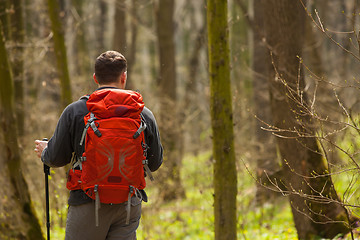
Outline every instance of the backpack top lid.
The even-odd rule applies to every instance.
[[[128,90],[107,88],[105,89],[97,90],[90,95],[89,99],[86,104],[89,111],[95,114],[98,119],[101,119],[113,117],[134,118],[138,118],[144,107],[143,100],[141,94],[134,91]]]

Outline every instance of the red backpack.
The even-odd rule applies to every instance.
[[[138,93],[133,91],[117,89],[103,89],[94,92],[90,95],[86,104],[89,112],[84,118],[85,128],[80,143],[81,146],[85,141],[85,151],[73,166],[69,173],[68,177],[67,188],[71,190],[81,189],[91,198],[95,200],[95,205],[98,210],[100,203],[108,203],[116,204],[128,201],[128,211],[130,208],[130,197],[136,194],[146,186],[144,168],[152,180],[151,174],[147,165],[146,154],[147,146],[144,139],[144,135],[143,130],[147,127],[141,117],[141,113],[144,107],[142,96]],[[75,170],[75,166],[79,166],[81,170]]]

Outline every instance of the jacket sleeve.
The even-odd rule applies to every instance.
[[[70,162],[74,151],[73,149],[71,137],[72,121],[71,111],[68,105],[63,112],[60,117],[53,135],[49,141],[47,146],[42,153],[41,160],[47,165],[51,167],[60,167],[64,166]]]
[[[155,118],[153,114],[148,108],[144,107],[142,114],[147,125],[146,129],[145,130],[145,141],[149,148],[147,152],[148,165],[149,167],[152,172],[157,170],[161,165],[163,161],[163,149],[161,144],[159,131],[157,125]]]

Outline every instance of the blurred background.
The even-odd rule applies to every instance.
[[[0,239],[37,239],[36,231],[46,232],[45,215],[44,176],[42,164],[33,151],[35,139],[50,138],[65,106],[97,88],[92,78],[95,58],[106,50],[115,50],[124,54],[128,62],[128,89],[138,90],[143,96],[146,106],[152,110],[157,120],[165,152],[163,166],[154,174],[156,180],[147,184],[149,203],[144,203],[141,223],[138,232],[138,239],[214,239],[212,134],[210,114],[210,89],[208,69],[207,1],[171,0],[0,0],[0,18],[4,43],[1,51],[0,164]],[[230,56],[230,70],[237,177],[237,239],[298,239],[307,227],[309,234],[330,231],[320,226],[329,224],[334,231],[325,236],[344,235],[349,239],[358,235],[356,231],[359,205],[359,85],[360,4],[358,0],[310,0],[306,1],[274,0],[228,0],[228,25]],[[68,191],[66,187],[66,169],[51,169],[50,183],[51,230],[54,239],[63,239],[66,221]],[[327,215],[321,204],[343,209],[334,215]],[[304,127],[302,131],[284,123],[297,121]],[[308,227],[299,226],[304,216],[309,220]],[[320,180],[319,188],[311,187],[309,182]],[[298,145],[281,142],[296,138]],[[302,209],[292,204],[302,198]],[[321,210],[313,210],[312,206],[317,204]],[[299,139],[314,139],[305,143]],[[311,156],[303,161],[302,155]]]

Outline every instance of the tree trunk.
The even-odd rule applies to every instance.
[[[75,36],[75,41],[76,59],[74,63],[77,67],[77,74],[81,74],[83,76],[87,76],[91,74],[93,70],[93,63],[94,59],[91,58],[91,54],[89,54],[89,49],[86,37],[87,35],[87,30],[85,26],[87,16],[84,12],[84,1],[71,1],[70,3],[73,7],[76,12],[77,19],[75,16],[74,26],[70,27],[76,29]],[[73,29],[70,30],[73,31]],[[71,60],[71,56],[70,57]]]
[[[114,23],[115,27],[114,29],[113,44],[113,49],[120,52],[120,53],[124,54],[125,57],[127,57],[127,31],[126,16],[127,8],[126,4],[126,0],[115,1],[115,10]]]
[[[109,47],[106,43],[106,39],[105,35],[106,29],[107,24],[108,26],[107,15],[109,11],[109,1],[107,0],[100,0],[98,4],[99,4],[100,12],[99,21],[98,23],[99,27],[97,27],[97,34],[96,43],[97,49],[102,49],[105,51]],[[97,50],[95,53],[97,57],[98,55],[98,51],[100,50]],[[115,5],[116,3],[118,1],[115,1]]]
[[[69,74],[67,62],[67,57],[65,45],[64,33],[60,19],[59,20],[60,15],[58,1],[48,0],[48,7],[49,15],[51,22],[51,26],[53,34],[54,49],[57,63],[57,72],[60,80],[61,90],[61,106],[64,108],[72,102],[72,94]]]
[[[269,71],[269,79],[271,94],[271,104],[273,116],[273,125],[277,135],[282,135],[277,140],[283,166],[284,176],[283,182],[286,186],[299,239],[313,239],[317,237],[334,238],[337,234],[349,232],[347,211],[341,204],[333,185],[327,164],[319,149],[311,117],[307,112],[307,102],[304,90],[304,77],[299,56],[301,57],[304,40],[305,12],[300,3],[289,0],[268,0],[263,2],[266,10],[264,15],[265,21],[266,40],[271,53],[272,67]]]
[[[120,52],[126,57],[127,61],[127,72],[128,78],[127,85],[127,89],[133,89],[135,88],[134,84],[132,80],[132,70],[135,63],[135,59],[137,35],[137,11],[138,3],[136,0],[132,0],[131,3],[130,10],[126,3],[126,0],[122,0],[115,3],[116,10],[115,11],[115,20],[114,22],[115,28],[113,40],[113,49],[114,49]],[[128,28],[127,23],[127,18],[131,19],[130,20],[130,28]],[[130,35],[130,41],[127,41],[128,32]],[[129,12],[131,14],[126,14]]]
[[[0,2],[0,20],[2,24],[3,28],[3,35],[5,39],[7,39],[9,38],[9,34],[10,24],[8,10],[9,6],[9,2],[5,0],[1,1]]]
[[[127,58],[129,61],[127,70],[128,72],[128,76],[130,76],[130,80],[133,69],[134,64],[135,66],[136,56],[137,43],[138,29],[138,19],[137,10],[139,6],[139,4],[138,0],[133,0],[130,2],[132,2],[130,10],[130,27],[131,31],[130,38],[130,43],[128,47]],[[134,88],[134,84],[132,84],[132,88]]]
[[[207,0],[207,7],[208,44],[209,56],[210,94],[210,100],[211,122],[213,134],[214,180],[214,189],[215,239],[220,240],[237,239],[236,228],[236,206],[237,184],[237,177],[235,159],[233,123],[231,86],[230,77],[229,32],[227,22],[227,1],[217,0]]]
[[[24,133],[24,115],[25,117],[24,108],[24,76],[23,72],[24,68],[24,61],[23,46],[25,33],[22,10],[23,6],[22,0],[13,0],[9,2],[8,0],[8,5],[12,5],[14,10],[10,15],[10,27],[9,31],[10,41],[12,41],[14,45],[12,52],[12,58],[10,58],[12,69],[14,81],[15,93],[15,104],[16,114],[18,126],[18,132],[21,137]]]
[[[184,191],[180,179],[180,174],[181,158],[179,146],[182,140],[182,136],[178,121],[177,97],[176,88],[177,87],[176,80],[175,50],[174,35],[174,24],[173,20],[174,8],[174,0],[159,0],[156,12],[157,31],[159,52],[160,68],[158,81],[159,91],[162,95],[159,100],[161,105],[159,115],[159,128],[161,133],[164,150],[164,168],[162,168],[162,174],[160,177],[163,183],[162,188],[163,200],[172,200],[184,196]]]
[[[253,19],[253,45],[252,58],[253,80],[253,90],[254,110],[257,120],[255,126],[255,131],[256,147],[255,145],[257,169],[256,171],[258,179],[260,183],[257,187],[256,198],[258,205],[275,198],[274,191],[268,191],[266,187],[272,187],[269,180],[275,176],[279,175],[280,166],[277,160],[275,141],[274,137],[268,132],[263,130],[262,127],[267,127],[267,124],[271,124],[272,120],[271,114],[269,84],[267,80],[269,64],[271,64],[267,49],[263,41],[262,41],[265,36],[264,29],[264,19],[263,17],[264,11],[263,7],[266,0],[254,0],[253,3],[254,14]]]
[[[337,100],[334,95],[334,90],[332,85],[327,80],[325,66],[325,58],[323,53],[322,55],[322,50],[323,44],[318,44],[321,39],[317,34],[317,28],[314,28],[312,21],[305,21],[305,47],[303,53],[306,65],[310,66],[312,74],[311,73],[311,78],[307,79],[309,99],[316,99],[316,104],[313,105],[314,111],[318,113],[321,116],[327,116],[333,120],[341,122],[343,112],[339,110]],[[337,135],[328,134],[329,142],[322,143],[324,148],[328,149],[327,159],[329,163],[333,164],[340,163],[341,159],[337,153],[336,146],[330,143],[336,142]],[[334,131],[333,127],[326,124],[321,124],[321,128],[326,132],[330,132]],[[315,9],[315,6],[311,7]]]
[[[3,132],[5,147],[5,159],[10,178],[9,180],[11,185],[14,189],[14,197],[12,200],[17,202],[18,205],[23,212],[22,221],[24,222],[18,224],[25,224],[26,231],[25,239],[43,239],[42,231],[35,213],[31,200],[27,184],[22,173],[21,162],[21,154],[18,139],[18,133],[14,108],[14,90],[13,81],[3,36],[2,27],[0,23],[0,76],[2,76],[0,79],[0,100],[2,112],[1,117],[1,128]]]
[[[188,67],[188,77],[185,84],[185,93],[183,105],[181,114],[182,120],[181,119],[182,124],[181,126],[182,132],[186,132],[190,133],[190,139],[188,145],[191,145],[191,149],[196,155],[198,152],[200,147],[199,144],[201,141],[200,137],[201,135],[202,129],[199,123],[202,121],[201,116],[199,113],[199,91],[197,86],[198,82],[197,80],[199,75],[198,72],[199,72],[200,56],[202,48],[204,45],[206,30],[206,21],[204,21],[203,25],[198,31],[195,39],[189,41],[188,45],[193,45],[190,53]],[[185,143],[183,142],[181,151],[184,152],[185,148]],[[192,29],[187,31],[193,31]]]

